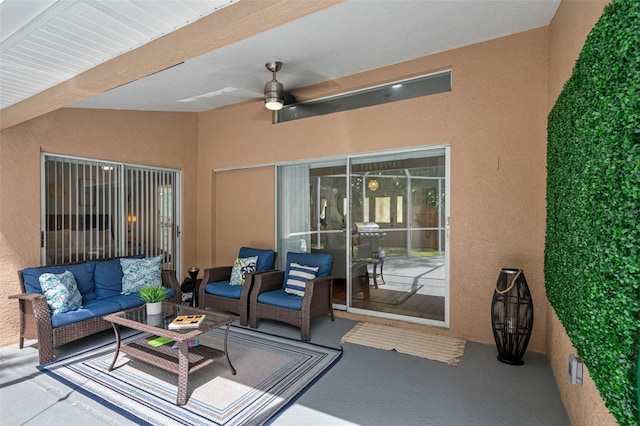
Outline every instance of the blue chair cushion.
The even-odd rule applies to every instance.
[[[290,266],[293,262],[301,265],[314,267],[318,267],[317,277],[322,277],[330,275],[333,258],[332,254],[316,253],[305,253],[287,252],[287,260],[284,281],[285,284],[289,277]]]
[[[238,286],[230,285],[229,281],[220,281],[208,283],[205,287],[205,292],[213,295],[227,298],[240,299],[243,286]]]
[[[94,279],[95,262],[91,261],[83,263],[71,265],[36,267],[23,269],[23,275],[26,293],[32,293],[43,294],[39,279],[40,275],[46,273],[61,274],[68,270],[73,274],[77,284],[78,289],[83,297],[83,304],[88,302],[96,298],[95,292]]]
[[[273,250],[267,249],[258,249],[247,247],[241,247],[238,256],[240,258],[246,258],[256,256],[258,257],[256,268],[257,271],[269,270],[273,268],[275,253]]]
[[[295,310],[301,310],[303,298],[295,295],[286,293],[283,288],[277,290],[269,291],[262,293],[258,296],[258,303],[264,304]]]

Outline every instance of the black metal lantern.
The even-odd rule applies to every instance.
[[[533,304],[531,296],[523,271],[519,269],[509,268],[502,268],[498,278],[492,301],[492,325],[494,338],[498,349],[498,360],[511,365],[524,365],[522,358],[525,352],[532,332],[533,322]]]

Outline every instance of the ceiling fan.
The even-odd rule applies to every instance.
[[[295,95],[284,88],[283,84],[277,78],[277,73],[283,69],[283,62],[274,60],[264,64],[267,70],[272,73],[272,79],[265,84],[258,67],[248,63],[239,72],[236,65],[233,69],[219,69],[212,73],[207,74],[210,78],[213,84],[206,93],[201,93],[176,101],[181,102],[197,102],[214,108],[222,105],[217,103],[217,99],[234,99],[242,101],[263,99],[265,108],[275,112],[286,106],[294,104],[298,101]],[[309,70],[297,67],[291,64],[287,64],[286,74],[287,78],[287,86],[292,85],[294,89],[322,82],[327,82],[328,78]],[[203,65],[202,69],[208,69]]]
[[[264,99],[265,107],[270,110],[275,111],[282,109],[285,104],[290,104],[295,102],[295,98],[290,94],[284,91],[284,87],[282,83],[277,80],[276,73],[281,70],[283,63],[280,61],[272,61],[265,64],[266,68],[273,74],[272,79],[265,84],[264,91]]]

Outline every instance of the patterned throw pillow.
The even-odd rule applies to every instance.
[[[284,288],[285,292],[302,297],[304,296],[306,286],[306,282],[315,278],[317,274],[319,267],[313,267],[301,265],[297,263],[291,263],[289,269],[289,275]]]
[[[40,284],[47,301],[51,314],[55,315],[79,309],[82,305],[82,296],[79,291],[73,272],[66,271],[61,274],[43,273],[39,278]]]
[[[134,293],[147,286],[162,286],[162,261],[164,254],[156,257],[139,259],[125,258],[120,259],[123,273],[122,286],[122,294],[127,294]]]
[[[257,263],[258,256],[252,256],[254,257],[240,258],[236,258],[232,270],[229,285],[238,285],[242,286],[245,282],[246,275],[255,271]]]

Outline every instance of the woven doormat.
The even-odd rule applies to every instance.
[[[420,331],[406,329],[379,324],[361,322],[341,338],[341,342],[352,343],[387,350],[394,350],[398,352],[443,362],[455,366],[464,352],[466,341],[462,339],[451,337],[431,334]]]

